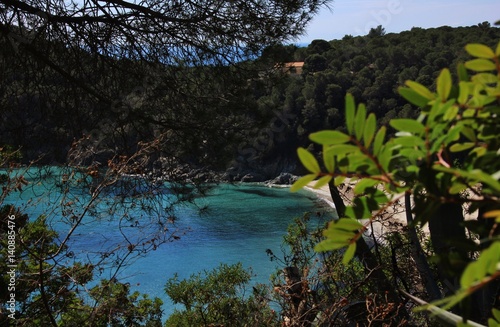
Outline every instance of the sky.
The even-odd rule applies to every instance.
[[[295,43],[302,44],[308,44],[315,39],[331,40],[342,39],[346,34],[355,36],[368,34],[369,30],[380,25],[385,28],[387,33],[396,33],[416,27],[429,28],[447,25],[452,27],[476,25],[482,22],[487,21],[493,24],[500,19],[500,0],[335,0],[329,4],[330,9],[324,7],[310,22],[305,34]]]

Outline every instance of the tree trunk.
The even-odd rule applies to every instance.
[[[376,257],[371,251],[364,238],[360,237],[357,242],[355,255],[358,260],[363,264],[365,271],[371,273],[372,277],[379,288],[378,291],[379,294],[387,294],[388,301],[395,303],[396,306],[402,302],[398,294],[396,286],[392,283],[390,281],[381,268],[381,266]],[[330,192],[339,218],[345,217],[345,213],[346,207],[341,197],[338,189],[331,183],[329,183]],[[407,312],[402,307],[399,312],[399,316],[402,320],[407,316]]]
[[[413,218],[411,204],[411,195],[407,192],[405,195],[405,210],[407,222],[408,234],[410,239],[411,245],[412,256],[415,261],[417,269],[419,272],[430,300],[433,301],[441,298],[441,292],[435,280],[431,269],[429,265],[426,257],[423,251],[417,234],[414,226],[413,225]]]

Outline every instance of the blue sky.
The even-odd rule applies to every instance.
[[[358,0],[335,0],[330,3],[330,9],[324,8],[310,23],[307,29],[307,34],[294,43],[306,44],[315,39],[322,39],[327,40],[340,39],[345,35],[366,35],[372,27],[382,25],[388,33],[409,30],[413,27],[431,28],[446,25],[454,27],[475,25],[486,20],[492,24],[500,19],[500,0],[494,0]]]

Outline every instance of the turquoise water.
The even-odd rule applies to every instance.
[[[137,257],[120,270],[117,277],[120,281],[130,283],[132,290],[159,297],[164,301],[164,318],[173,311],[173,307],[164,292],[164,286],[167,280],[176,274],[181,278],[186,278],[195,273],[217,267],[221,263],[234,263],[241,262],[245,268],[250,268],[254,275],[252,282],[267,283],[271,274],[277,269],[276,264],[270,261],[266,253],[267,248],[277,254],[281,253],[282,238],[293,219],[305,213],[319,210],[316,195],[306,191],[291,194],[288,188],[272,188],[255,184],[222,184],[215,187],[205,196],[196,198],[194,203],[175,207],[174,211],[164,211],[163,214],[176,215],[175,225],[169,226],[169,232],[176,230],[180,238],[164,244],[143,256]],[[156,227],[132,228],[137,225],[145,225],[158,219],[162,214],[163,206],[153,211],[142,212],[133,197],[124,204],[132,218],[124,222],[122,216],[123,208],[119,208],[111,217],[101,218],[96,214],[87,216],[71,238],[72,256],[67,261],[88,257],[97,258],[99,252],[123,243],[124,234],[127,238],[142,237]],[[77,214],[81,214],[90,197],[85,192],[79,193],[73,191],[70,198],[53,185],[62,179],[56,168],[43,178],[31,178],[31,184],[20,194],[14,193],[5,201],[20,206],[25,206],[24,211],[32,217],[45,213],[50,219],[52,226],[63,235],[67,233],[71,214],[62,211],[65,207],[62,203],[74,202],[69,207]],[[97,211],[102,212],[109,210],[107,201],[102,201],[93,208]],[[115,270],[102,271],[101,278],[109,278]],[[170,201],[169,195],[164,195],[159,201]]]

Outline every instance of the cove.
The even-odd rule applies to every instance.
[[[293,220],[307,212],[316,212],[322,210],[317,198],[313,193],[306,191],[291,193],[288,188],[276,188],[258,184],[216,184],[206,195],[197,197],[192,203],[175,206],[175,228],[180,231],[178,238],[163,244],[143,255],[136,257],[120,269],[116,277],[121,282],[130,283],[131,291],[138,291],[163,300],[164,320],[173,312],[174,307],[164,292],[164,286],[167,280],[176,274],[182,279],[204,270],[210,270],[222,263],[231,264],[241,262],[244,268],[251,269],[254,276],[252,283],[268,283],[269,277],[278,267],[275,262],[271,262],[266,254],[267,249],[278,255],[282,252],[282,237]],[[26,178],[31,184],[21,193],[12,193],[4,202],[21,207],[32,218],[42,214],[50,215],[52,227],[62,235],[68,230],[68,225],[59,221],[66,219],[59,210],[62,196],[56,185],[61,179],[58,169],[49,169],[43,178]],[[113,219],[89,219],[76,229],[69,244],[72,252],[72,258],[67,259],[67,263],[80,258],[96,257],[107,243],[120,242],[122,236],[117,230],[117,221]],[[132,225],[145,223],[141,217],[147,215],[135,206],[133,197],[128,208]],[[103,278],[110,278],[112,270],[102,270],[96,280]],[[85,194],[78,194],[73,197],[73,201],[84,200]],[[324,217],[314,222],[319,226],[324,224]],[[99,204],[98,209],[105,210],[106,202]]]

